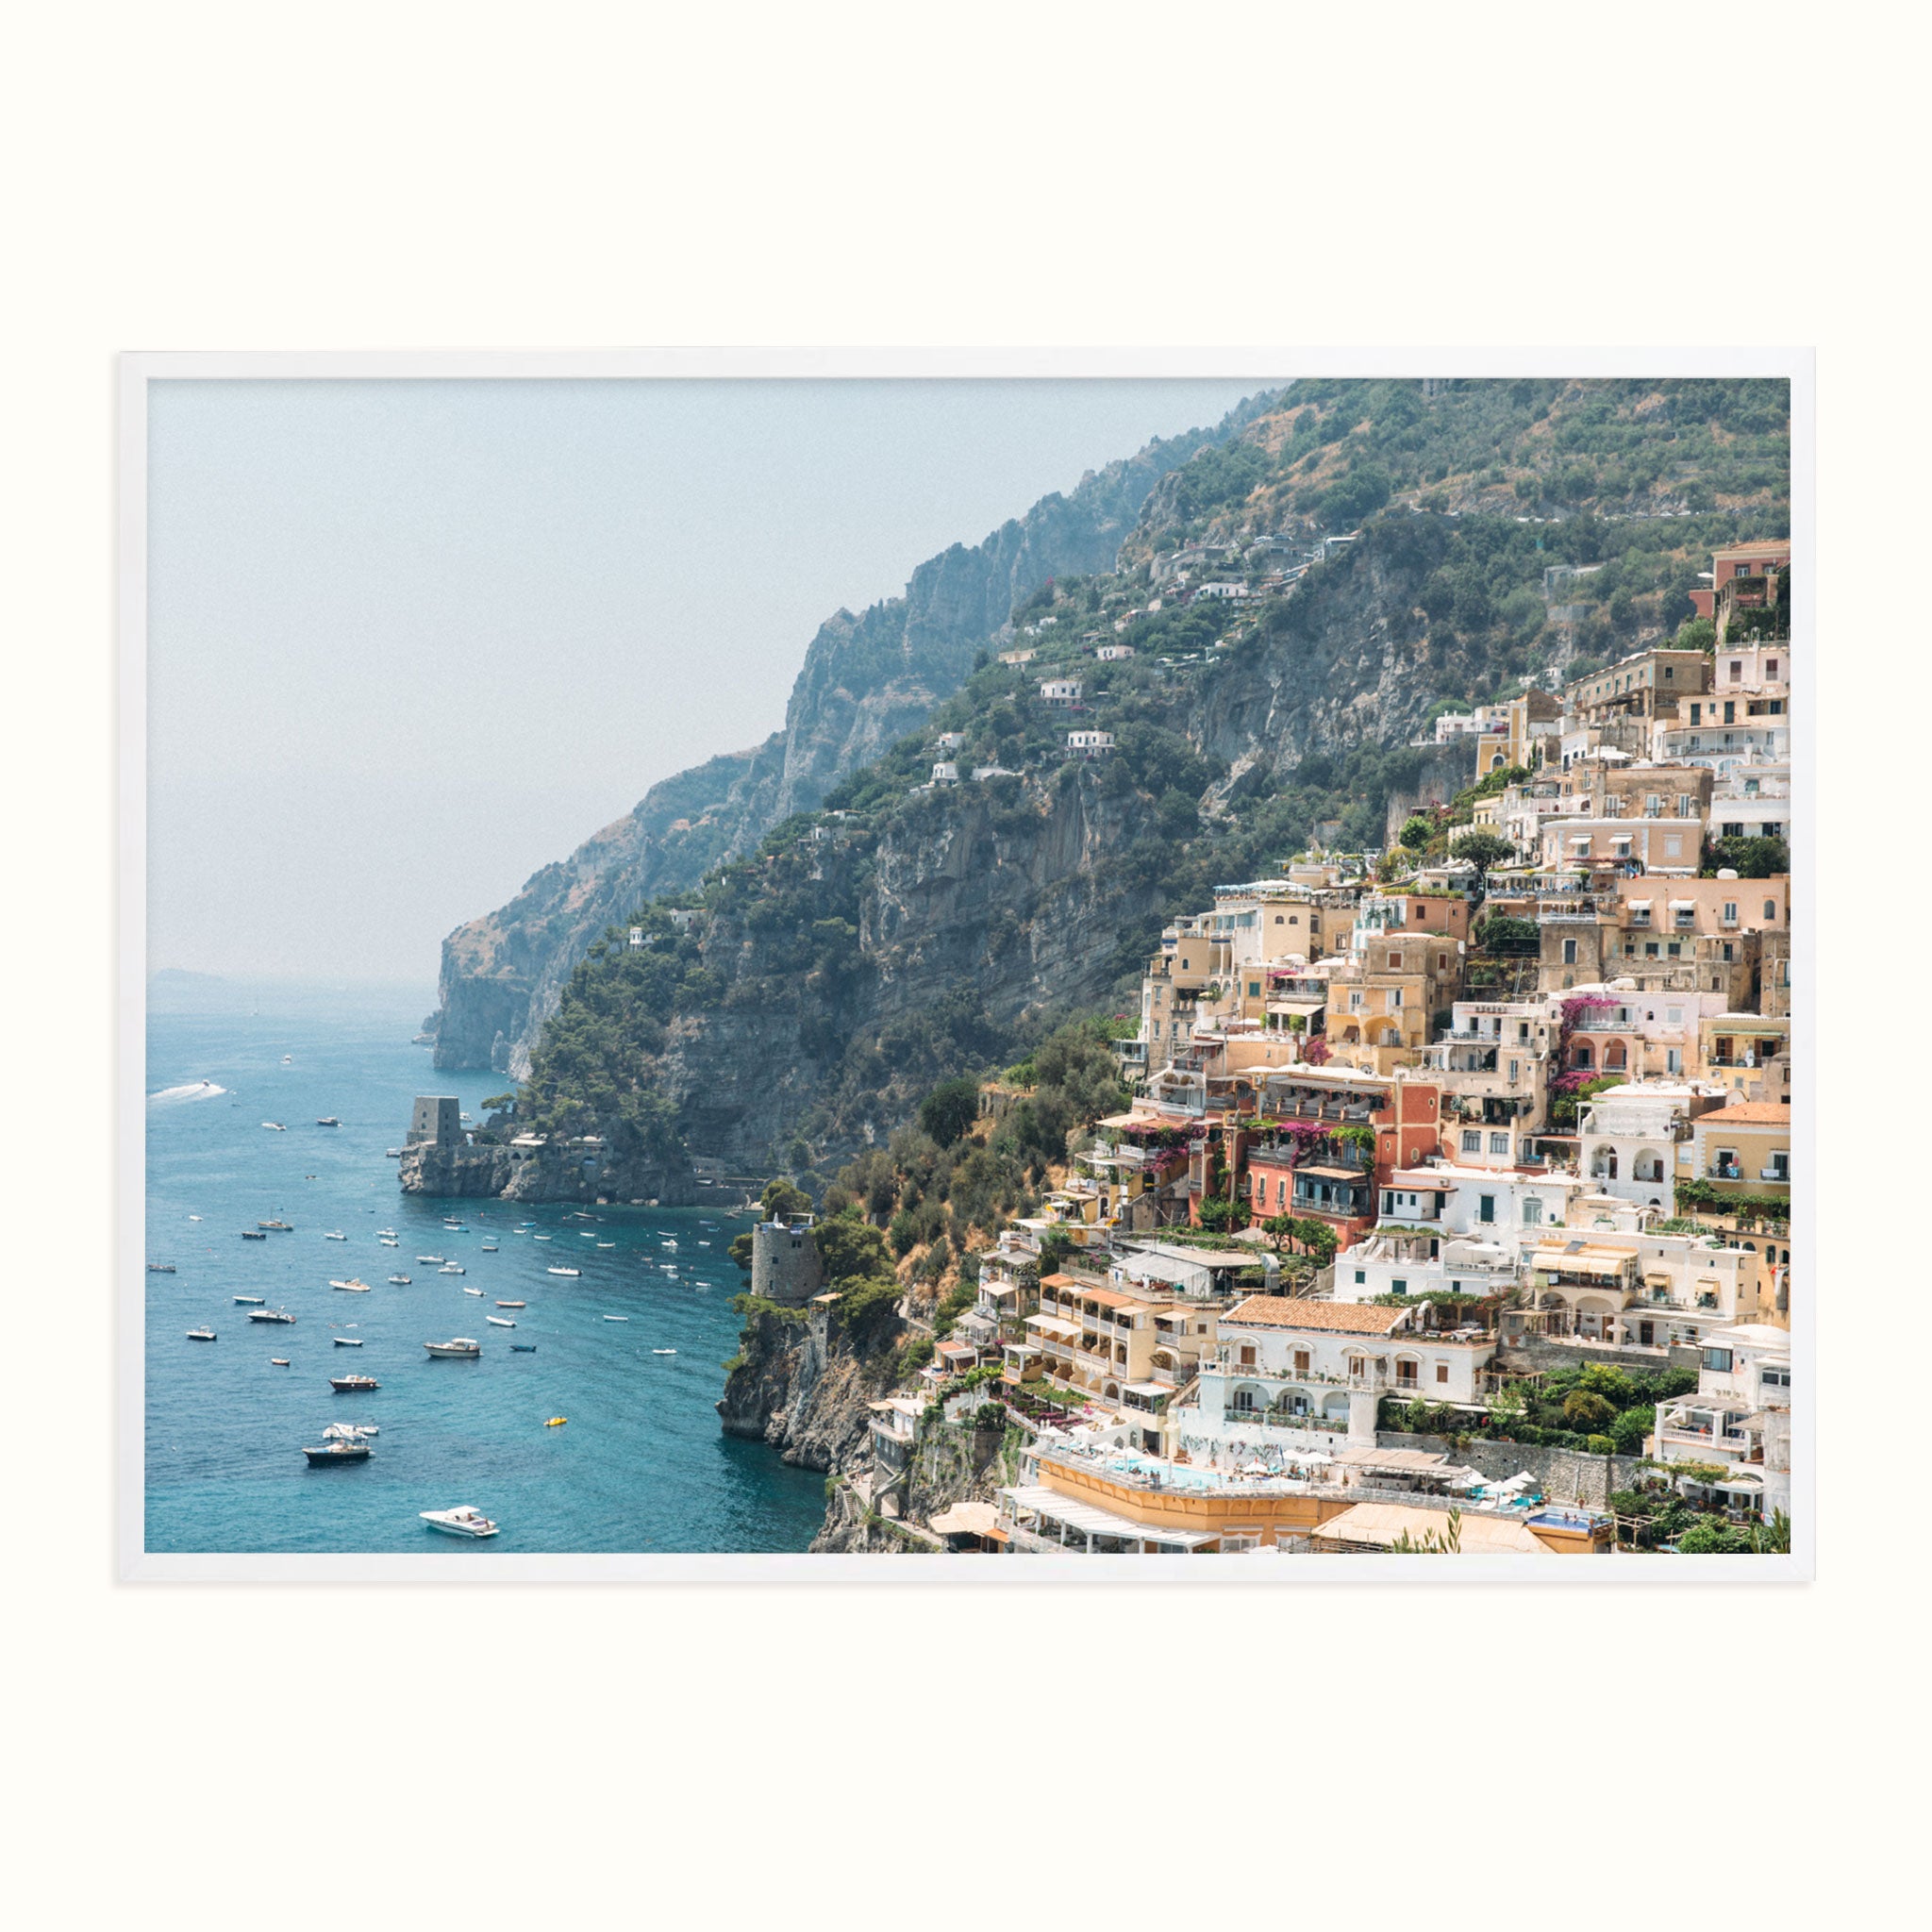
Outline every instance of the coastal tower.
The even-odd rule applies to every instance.
[[[754,1295],[784,1306],[800,1307],[822,1290],[824,1272],[809,1214],[798,1214],[785,1220],[760,1223],[752,1231],[752,1264],[750,1292]]]
[[[463,1145],[459,1100],[454,1096],[416,1096],[410,1124],[406,1139],[406,1146],[428,1145],[456,1148]]]

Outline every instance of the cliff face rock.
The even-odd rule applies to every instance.
[[[699,1199],[693,1173],[684,1161],[674,1166],[610,1154],[588,1156],[568,1149],[527,1160],[514,1159],[507,1147],[481,1143],[457,1149],[422,1144],[406,1148],[399,1162],[398,1181],[403,1192],[437,1196],[470,1197],[496,1196],[518,1202],[658,1202],[665,1206],[691,1206]]]
[[[877,1392],[867,1381],[862,1361],[841,1344],[825,1317],[817,1313],[796,1321],[763,1312],[747,1324],[737,1366],[731,1370],[717,1406],[724,1434],[768,1442],[787,1463],[837,1474],[854,1465],[870,1447],[870,1402]]]
[[[1071,493],[1051,495],[973,547],[957,544],[916,569],[903,596],[827,619],[812,641],[788,706],[785,728],[758,748],[718,758],[658,785],[629,815],[598,832],[567,859],[538,872],[508,906],[461,926],[443,942],[434,1062],[439,1069],[487,1067],[520,1079],[528,1074],[529,1051],[574,966],[602,931],[654,895],[692,887],[718,860],[753,849],[772,825],[819,804],[831,785],[915,726],[968,676],[977,653],[1000,641],[1012,608],[1050,577],[1108,571],[1154,485],[1207,443],[1232,436],[1258,411],[1258,402],[1235,412],[1213,429],[1167,440],[1086,476]]]

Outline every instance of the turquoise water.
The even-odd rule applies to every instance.
[[[595,1208],[581,1222],[566,1208],[404,1196],[384,1149],[401,1144],[416,1092],[457,1092],[468,1112],[508,1084],[501,1075],[433,1074],[427,1050],[408,1043],[430,1002],[423,992],[219,984],[170,991],[150,1008],[147,1074],[147,1259],[175,1262],[177,1274],[146,1275],[146,1548],[173,1552],[758,1552],[804,1550],[823,1519],[823,1478],[784,1465],[770,1449],[722,1436],[713,1407],[740,1325],[728,1304],[743,1282],[725,1247],[748,1224],[709,1209]],[[367,1464],[311,1471],[300,1453],[333,1421],[379,1426]],[[471,1503],[500,1523],[500,1537],[483,1546],[429,1532],[417,1511]],[[297,1316],[294,1326],[250,1324],[236,1293],[260,1294]],[[421,1345],[462,1334],[482,1342],[480,1360],[434,1360]],[[361,1397],[331,1391],[328,1376],[371,1374],[382,1387]],[[295,1229],[244,1241],[239,1232],[272,1218]],[[414,1257],[434,1253],[468,1271],[449,1277]],[[327,1282],[353,1276],[372,1284],[368,1295],[335,1291]],[[185,1339],[204,1322],[218,1332],[212,1345]],[[579,1279],[548,1275],[551,1264],[580,1268]],[[514,1331],[487,1325],[487,1313],[515,1320]],[[399,1246],[380,1246],[376,1229],[394,1228]]]

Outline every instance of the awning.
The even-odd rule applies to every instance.
[[[1576,1254],[1540,1252],[1531,1257],[1530,1266],[1535,1270],[1555,1274],[1562,1273],[1610,1275],[1623,1274],[1628,1266],[1630,1257],[1606,1257]]]
[[[1058,1340],[1070,1341],[1076,1339],[1081,1331],[1077,1325],[1057,1318],[1036,1315],[1026,1317],[1026,1326],[1049,1335]]]
[[[1174,1393],[1173,1385],[1157,1382],[1135,1382],[1126,1385],[1126,1392],[1156,1399]]]
[[[1309,1015],[1326,1010],[1326,1001],[1319,999],[1290,998],[1286,999],[1271,999],[1267,1002],[1268,1011]]]
[[[959,1502],[930,1519],[927,1527],[940,1534],[973,1534],[986,1536],[996,1534],[1000,1528],[996,1506],[982,1502]]]
[[[1017,1508],[1039,1514],[1089,1535],[1151,1541],[1191,1549],[1220,1539],[1220,1531],[1193,1532],[1139,1523],[1074,1500],[1043,1486],[1017,1486],[1000,1491],[1001,1495],[1012,1499]]]

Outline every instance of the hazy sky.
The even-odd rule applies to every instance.
[[[658,778],[775,730],[808,641],[824,616],[898,593],[916,564],[956,541],[976,542],[1003,521],[1153,438],[1215,421],[1253,386],[1213,382],[235,381],[150,385],[149,964],[217,973],[433,982],[441,938],[632,807]]]

